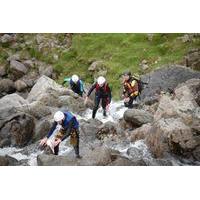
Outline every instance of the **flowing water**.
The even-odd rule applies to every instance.
[[[27,164],[25,165],[30,165],[32,166],[37,165],[37,155],[44,153],[36,147],[38,147],[37,143],[23,148],[18,148],[12,147],[0,148],[0,154],[1,156],[8,155],[18,160],[19,161],[23,161]],[[109,148],[119,151],[121,155],[125,157],[130,158],[130,157],[127,153],[127,151],[130,147],[135,148],[139,151],[139,155],[135,155],[137,156],[141,159],[143,159],[147,165],[159,165],[152,156],[143,140],[139,140],[134,143],[128,142],[122,143],[124,142],[109,145]],[[104,117],[102,113],[102,109],[99,109],[96,115],[96,118],[104,123],[110,121],[116,123],[117,123],[119,119],[123,117],[124,112],[128,109],[124,107],[122,100],[118,102],[112,102],[109,109],[108,116]],[[60,145],[60,148],[59,155],[66,155],[66,157],[68,153],[74,149],[70,146],[65,144],[67,143],[63,141]],[[87,120],[91,118],[92,114],[92,110],[88,109],[82,116],[78,115],[76,115],[76,116],[78,120],[83,119]],[[169,158],[173,166],[174,165],[185,165],[185,163],[183,163],[171,156],[170,158]]]

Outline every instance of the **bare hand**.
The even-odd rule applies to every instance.
[[[86,97],[84,103],[84,105],[86,105],[88,100],[88,97]]]
[[[44,146],[42,145],[46,144],[47,140],[47,137],[46,137],[41,140],[40,141],[40,146]]]
[[[106,111],[108,112],[110,107],[110,105],[109,103],[106,107]]]
[[[129,102],[130,100],[130,98],[128,97],[124,99],[124,102]]]

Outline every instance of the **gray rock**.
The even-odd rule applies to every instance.
[[[7,43],[11,43],[13,41],[13,37],[8,34],[4,34],[0,39],[0,42],[3,44]]]
[[[34,128],[35,124],[34,119],[32,116],[28,115],[23,112],[17,111],[17,109],[27,104],[27,101],[25,100],[20,96],[16,94],[10,94],[12,95],[7,95],[0,99],[0,145],[1,147],[10,145],[23,146],[29,142],[31,140],[34,133]]]
[[[39,123],[36,124],[35,130],[35,134],[33,138],[33,141],[37,141],[41,139],[46,136],[50,129],[52,124],[50,123],[51,122],[45,119],[42,120],[37,122]]]
[[[48,77],[52,78],[53,71],[53,67],[51,66],[47,66],[41,65],[39,68],[39,73],[41,76],[44,75]]]
[[[15,80],[15,87],[18,92],[22,92],[23,91],[27,88],[27,84],[25,82],[21,80],[17,80],[16,82]]]
[[[135,126],[138,127],[142,125],[147,123],[151,123],[153,120],[153,115],[146,111],[137,109],[129,109],[125,111],[124,116],[125,121],[132,123],[134,127]]]
[[[5,66],[0,65],[0,77],[3,77],[7,74]]]
[[[176,118],[163,119],[163,118],[154,123],[146,138],[146,141],[149,147],[152,152],[156,157],[160,158],[164,157],[168,153],[172,152],[178,155],[182,155],[191,154],[192,150],[194,150],[200,143],[199,139],[195,137],[195,135],[192,131],[190,127],[186,126],[181,120],[180,118],[174,119]]]
[[[16,79],[20,78],[28,72],[28,70],[23,63],[20,62],[15,60],[11,60],[10,65],[10,73],[13,80],[18,80]]]
[[[200,78],[200,72],[194,71],[186,67],[181,66],[177,65],[168,65],[170,66],[163,67],[155,71],[145,75],[141,77],[142,82],[143,81],[149,84],[143,88],[145,89],[143,89],[140,97],[143,102],[147,102],[153,99],[157,98],[158,95],[160,95],[161,91],[168,92],[172,93],[174,89],[181,83],[183,83],[190,79],[195,78]]]
[[[196,49],[194,49],[189,51],[187,55],[185,56],[185,60],[186,66],[191,68],[195,70],[198,70],[199,72],[200,68],[200,48]]]
[[[43,76],[38,79],[36,83],[31,90],[28,96],[27,100],[30,102],[36,101],[40,101],[49,106],[58,106],[59,103],[58,96],[61,96],[68,93],[69,90],[59,85],[54,81],[46,76],[43,75]]]
[[[62,156],[48,155],[42,154],[37,157],[37,162],[39,166],[103,166],[108,165],[111,161],[111,157],[110,152],[107,148],[103,147],[98,147],[93,150],[88,151],[87,154],[83,155],[82,159],[71,158],[67,156]]]
[[[9,79],[4,79],[0,80],[0,97],[5,96],[3,95],[9,94],[15,92],[15,86],[13,81]]]

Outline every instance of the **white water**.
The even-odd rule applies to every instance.
[[[8,147],[4,148],[0,148],[0,154],[1,156],[8,155],[20,161],[21,160],[28,160],[28,165],[37,165],[37,161],[36,159],[39,154],[43,153],[42,151],[38,150],[33,150],[33,152],[27,155],[22,153],[23,149],[11,147]],[[109,121],[117,123],[119,119],[123,117],[124,112],[128,109],[124,107],[123,101],[118,101],[120,102],[111,102],[110,108],[108,113],[106,114],[109,116],[105,117],[103,115],[101,107],[97,112],[96,117],[96,118],[104,123]],[[130,143],[125,145],[120,143],[115,145],[110,148],[112,148],[119,151],[120,152],[122,156],[128,157],[127,152],[128,148],[133,147],[137,148],[141,153],[141,157],[151,163],[153,159],[144,141],[140,140],[141,141],[137,141],[134,143]],[[60,147],[59,155],[67,155],[73,148],[70,146],[66,145],[66,142],[61,142]],[[88,109],[83,115],[84,116],[77,115],[75,114],[78,120],[83,119],[87,120],[91,118],[92,114],[92,110]],[[172,158],[173,165],[180,165],[180,163]]]

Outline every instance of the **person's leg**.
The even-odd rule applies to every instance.
[[[96,96],[95,99],[95,104],[93,109],[92,118],[94,119],[96,115],[96,113],[98,109],[100,101],[100,98]]]
[[[81,156],[79,154],[79,129],[77,129],[75,130],[76,136],[76,144],[74,145],[74,149],[76,157],[77,158],[81,158]]]
[[[54,154],[57,155],[58,155],[59,151],[59,146],[58,144],[55,148],[54,146]]]
[[[130,97],[130,99],[127,105],[129,105],[126,107],[130,108],[133,108],[133,105],[134,97]]]
[[[102,104],[103,112],[103,116],[107,116],[106,113],[106,108],[107,102],[107,98],[102,98]]]

